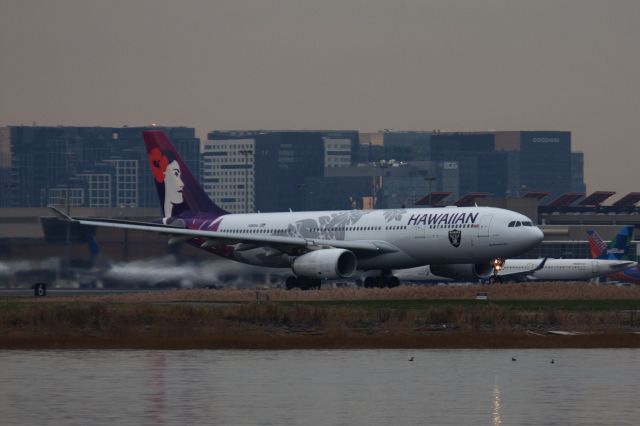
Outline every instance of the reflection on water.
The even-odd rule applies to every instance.
[[[166,400],[165,391],[166,384],[164,378],[164,372],[166,368],[166,355],[162,352],[152,352],[149,354],[150,360],[150,370],[149,374],[150,378],[149,383],[149,395],[151,411],[153,416],[154,424],[162,424],[163,420],[166,415],[166,411],[165,400]]]
[[[0,425],[107,425],[132,424],[165,425],[200,424],[261,425],[304,424],[320,425],[459,424],[559,424],[637,424],[640,350],[391,350],[275,351],[0,351]]]
[[[494,396],[493,411],[493,426],[502,425],[501,413],[500,415],[501,409],[501,399],[500,390],[497,381],[497,377],[494,384],[494,388],[493,392]]]

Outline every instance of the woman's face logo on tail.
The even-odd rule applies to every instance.
[[[181,175],[181,168],[176,159],[170,161],[158,148],[154,148],[148,155],[149,160],[151,164],[151,170],[156,182],[164,185],[164,197],[163,204],[165,217],[173,216],[173,207],[184,202],[183,192],[184,186]]]
[[[168,164],[164,174],[165,178],[164,180],[165,184],[165,206],[168,202],[175,205],[183,203],[183,192],[184,184],[181,177],[181,170],[178,162],[175,160]]]

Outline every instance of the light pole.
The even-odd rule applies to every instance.
[[[239,153],[245,156],[245,213],[249,213],[249,205],[248,201],[249,193],[248,181],[249,171],[249,155],[250,155],[254,154],[252,150],[240,150]]]

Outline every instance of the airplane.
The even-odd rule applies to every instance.
[[[626,270],[628,268],[637,266],[637,262],[624,260],[582,259],[559,259],[544,258],[540,259],[506,259],[502,267],[493,274],[461,274],[449,269],[450,265],[434,265],[393,271],[394,275],[402,280],[415,282],[426,281],[467,281],[488,280],[492,282],[525,280],[530,281],[582,281]]]
[[[634,226],[623,226],[616,236],[615,245],[612,241],[611,247],[608,247],[599,234],[594,230],[587,231],[591,254],[594,259],[611,259],[615,260],[622,259],[628,259],[629,247],[633,234]],[[640,269],[636,266],[608,275],[608,278],[618,281],[640,284]]]
[[[542,241],[544,233],[527,217],[514,211],[489,207],[449,207],[410,209],[326,211],[231,214],[215,204],[206,194],[162,130],[143,131],[144,139],[164,218],[149,222],[71,217],[55,207],[49,206],[59,219],[84,225],[153,232],[169,236],[169,244],[185,242],[216,255],[247,264],[290,269],[291,274],[286,280],[287,289],[298,288],[307,289],[320,287],[322,280],[352,277],[356,270],[381,272],[374,280],[378,286],[394,286],[399,284],[398,278],[392,275],[391,270],[427,265],[467,263],[463,268],[482,272],[491,271],[506,258],[525,252]]]

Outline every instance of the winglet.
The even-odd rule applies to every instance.
[[[543,269],[545,264],[548,259],[548,257],[545,257],[541,262],[534,270],[535,271],[537,271]]]
[[[71,217],[54,206],[50,205],[48,207],[52,210],[55,216],[60,220],[68,222],[73,222],[76,220]]]

